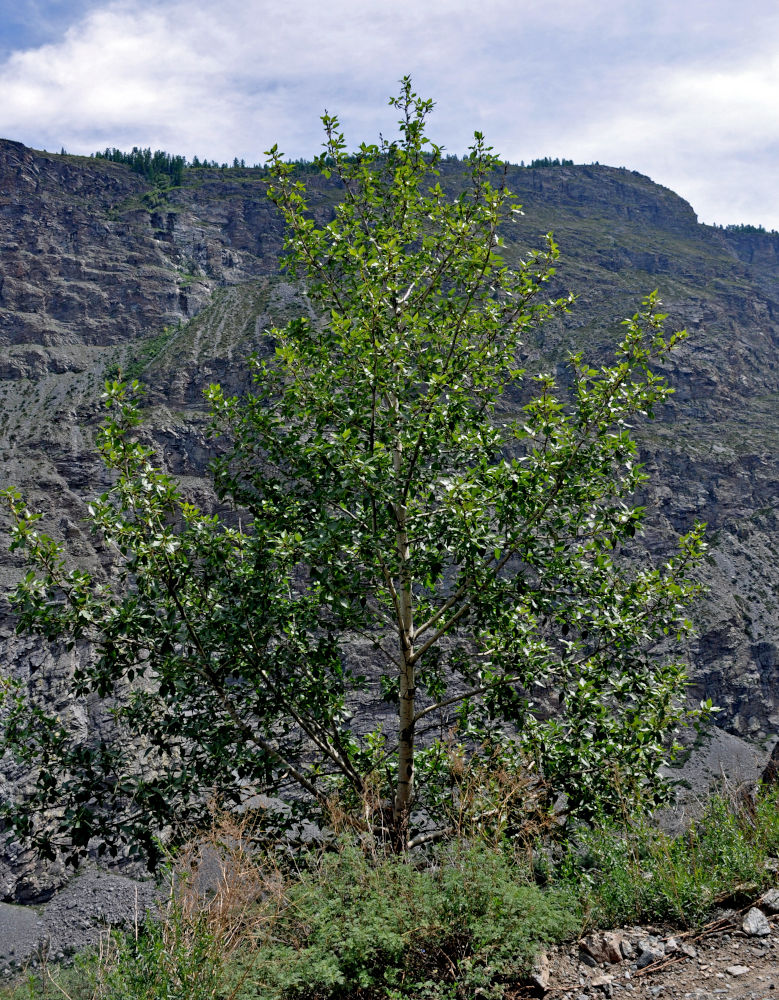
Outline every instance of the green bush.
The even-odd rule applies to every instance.
[[[529,971],[537,943],[564,939],[580,926],[570,891],[544,892],[528,880],[527,872],[498,850],[479,848],[446,850],[429,867],[417,868],[412,860],[392,857],[373,862],[351,846],[327,855],[289,891],[289,905],[272,934],[279,943],[265,943],[256,955],[245,957],[253,966],[237,996],[267,1000],[284,995],[330,998],[345,996],[397,997],[470,996],[478,985],[489,996],[502,997],[504,984],[516,981]]]
[[[219,943],[213,938],[204,922],[193,926],[183,918],[181,913],[173,908],[164,924],[151,923],[138,940],[128,938],[118,944],[117,961],[95,965],[89,978],[93,988],[90,999],[99,1000],[210,1000],[218,995],[217,991],[224,972],[219,955]]]
[[[309,855],[303,868],[286,873],[280,893],[268,892],[245,911],[240,946],[234,949],[224,938],[232,917],[217,913],[206,897],[200,910],[191,906],[192,896],[184,891],[138,936],[115,936],[96,953],[81,960],[76,969],[43,973],[19,985],[12,1000],[40,1000],[65,993],[72,1000],[362,1000],[463,1000],[478,996],[498,1000],[529,972],[538,945],[575,936],[581,924],[573,893],[566,887],[543,890],[533,883],[527,867],[499,848],[450,846],[428,858],[369,857],[352,845],[342,845],[339,850]]]

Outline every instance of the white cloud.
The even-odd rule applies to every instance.
[[[3,131],[25,138],[33,126],[55,145],[63,142],[75,151],[89,151],[94,145],[93,136],[116,134],[117,145],[131,137],[143,143],[182,136],[183,115],[191,114],[193,97],[199,108],[199,121],[209,138],[216,136],[225,124],[221,109],[210,100],[205,81],[220,69],[204,38],[200,45],[194,32],[176,32],[166,11],[144,10],[118,6],[93,12],[81,23],[69,29],[61,42],[14,54],[3,68],[0,83],[4,98],[1,116]]]
[[[570,139],[570,155],[578,159],[621,163],[640,170],[689,199],[704,222],[746,221],[779,229],[779,206],[775,194],[779,132],[779,32],[739,65],[728,68],[675,69],[648,83],[627,104],[617,103],[596,119],[588,121]]]
[[[579,0],[371,0],[226,0],[218,5],[212,0],[122,0],[95,5],[54,43],[12,54],[0,67],[0,134],[35,145],[86,153],[110,144],[125,148],[139,144],[229,161],[236,155],[254,163],[274,141],[290,156],[314,155],[321,141],[318,118],[324,108],[340,115],[350,140],[372,139],[395,119],[385,102],[402,74],[411,73],[420,92],[438,100],[431,134],[453,151],[462,152],[477,127],[502,154],[517,160],[548,154],[631,166],[680,191],[706,220],[759,222],[779,227],[772,172],[779,132],[776,119],[779,40],[779,13],[773,0],[741,0],[738,19],[729,0],[591,0],[585,5]],[[751,173],[748,185],[742,181],[746,162]]]

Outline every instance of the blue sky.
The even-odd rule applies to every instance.
[[[40,148],[86,153],[109,146],[140,145],[230,162],[234,156],[258,163],[274,141],[290,157],[315,155],[321,142],[319,116],[324,109],[339,115],[353,144],[392,132],[394,117],[386,102],[402,74],[411,73],[418,91],[438,102],[429,133],[452,152],[462,153],[478,128],[501,155],[515,162],[547,155],[635,168],[686,197],[704,222],[746,222],[779,229],[779,4],[774,0],[491,0],[263,0],[117,0],[0,0],[0,135]]]

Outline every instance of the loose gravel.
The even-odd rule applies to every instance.
[[[143,921],[145,914],[153,910],[158,896],[158,891],[152,881],[138,881],[94,868],[88,868],[76,876],[46,904],[36,907],[6,904],[0,904],[0,977],[9,978],[21,969],[35,968],[43,961],[62,961],[77,952],[98,944],[101,935],[110,927],[130,928]]]

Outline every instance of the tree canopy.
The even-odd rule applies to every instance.
[[[202,819],[210,801],[239,802],[266,791],[284,803],[278,815],[292,823],[301,812],[338,813],[353,828],[386,836],[398,850],[447,835],[467,796],[479,822],[498,823],[506,833],[531,807],[585,819],[662,799],[659,774],[684,708],[684,668],[673,648],[689,628],[685,609],[697,589],[690,573],[704,546],[700,527],[680,540],[677,555],[654,567],[633,545],[645,512],[631,498],[644,479],[629,427],[672,391],[652,367],[683,334],[665,335],[654,295],[626,322],[613,364],[593,368],[578,354],[569,359],[570,385],[521,370],[521,344],[535,326],[571,303],[543,297],[559,254],[552,238],[515,268],[504,261],[502,227],[520,224],[521,213],[504,182],[500,163],[479,132],[464,166],[463,190],[445,191],[436,172],[442,151],[425,136],[432,103],[418,97],[407,78],[392,103],[399,113],[399,136],[348,153],[337,118],[324,115],[325,147],[318,167],[339,180],[343,198],[330,220],[320,225],[309,210],[304,183],[275,147],[270,151],[271,197],[287,221],[285,267],[306,286],[311,312],[274,331],[276,355],[252,360],[252,390],[232,398],[213,385],[208,394],[221,447],[212,471],[225,516],[198,510],[138,437],[137,384],[109,383],[99,447],[115,484],[90,506],[90,518],[116,560],[109,575],[72,568],[16,492],[7,494],[15,522],[13,546],[26,554],[31,569],[13,594],[20,630],[91,648],[72,677],[74,694],[108,699],[114,732],[83,738],[7,681],[4,746],[22,755],[38,776],[24,808],[6,811],[16,829],[50,852],[64,836],[79,850],[129,840],[153,851],[156,830]],[[507,807],[496,792],[496,759],[522,790]],[[59,808],[53,828],[35,818],[53,805]],[[522,392],[527,402],[510,412],[506,392]]]

